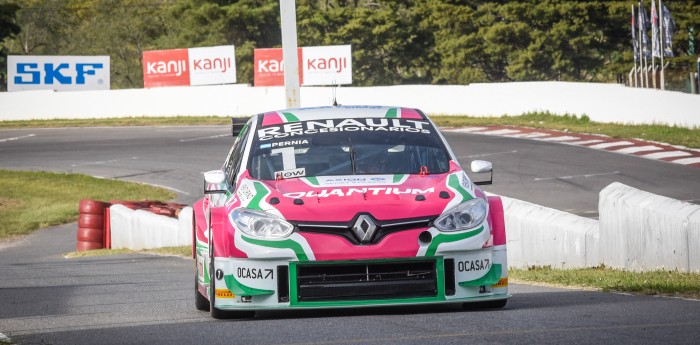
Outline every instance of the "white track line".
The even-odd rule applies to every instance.
[[[222,135],[218,135],[203,137],[188,139],[180,139],[180,142],[184,142],[195,141],[200,140],[217,138],[221,137],[230,136],[230,134],[220,134]]]
[[[466,128],[461,128],[448,130],[448,131],[453,132],[460,132],[467,133],[480,131],[485,130],[488,128],[486,127],[468,127]]]
[[[8,138],[4,139],[0,139],[0,142],[12,141],[26,138],[33,137],[36,135],[34,134],[30,134],[28,135],[17,137]]]
[[[578,145],[585,145],[599,143],[603,142],[603,140],[597,139],[593,139],[591,140],[587,140],[571,142],[567,142],[567,144]]]
[[[100,161],[88,162],[84,163],[72,164],[71,167],[85,166],[88,165],[99,165],[108,163],[112,163],[125,160],[126,159],[114,159],[112,160]],[[132,157],[131,160],[135,160],[139,158],[137,157]]]
[[[517,133],[518,133],[522,132],[518,130],[506,129],[501,129],[499,130],[487,131],[481,132],[481,134],[490,135],[505,135]]]
[[[674,163],[682,164],[686,165],[700,163],[700,157],[694,157],[690,158],[684,158],[672,161]]]
[[[622,153],[632,154],[640,152],[651,151],[656,151],[663,150],[663,148],[651,145],[647,145],[649,146],[639,146],[629,147],[621,149],[615,150],[615,152]]]
[[[534,132],[532,133],[528,133],[518,137],[523,138],[537,138],[545,136],[549,136],[550,135],[546,133]]]
[[[660,152],[643,155],[641,156],[645,158],[656,159],[670,158],[677,157],[691,156],[691,154],[687,152],[677,151],[670,151],[668,152]]]
[[[604,149],[617,146],[623,146],[634,145],[634,143],[626,141],[620,141],[618,142],[609,142],[588,146],[590,148],[600,149]]]
[[[539,139],[544,141],[561,142],[575,140],[581,139],[579,137],[567,136],[559,136],[555,137],[551,137]]]
[[[580,175],[564,176],[555,177],[539,178],[534,178],[534,181],[543,181],[547,180],[564,179],[570,179],[582,177],[585,178],[608,175],[619,174],[619,172],[615,171],[616,172],[597,173]]]
[[[508,154],[517,153],[517,149],[512,151],[501,152],[491,153],[482,154],[472,155],[462,156],[458,157],[459,159],[466,158],[473,158],[491,156],[495,155]]]

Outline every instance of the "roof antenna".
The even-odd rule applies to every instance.
[[[337,99],[336,90],[338,86],[339,88],[339,84],[333,83],[332,86],[333,104],[334,107],[336,107],[338,106]]]

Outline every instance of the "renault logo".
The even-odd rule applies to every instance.
[[[377,228],[376,224],[370,216],[366,215],[360,215],[353,226],[352,229],[358,239],[362,243],[366,243],[370,242]]]

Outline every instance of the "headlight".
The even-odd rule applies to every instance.
[[[280,218],[264,212],[245,208],[236,208],[230,213],[230,218],[234,226],[239,230],[252,237],[265,238],[284,238],[289,236],[293,232],[294,226]]]
[[[488,203],[483,198],[476,198],[460,204],[448,210],[435,220],[434,225],[438,230],[447,232],[465,230],[476,227],[482,223],[488,213]]]

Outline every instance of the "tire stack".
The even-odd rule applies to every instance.
[[[93,200],[84,199],[79,202],[79,213],[76,250],[77,252],[104,248],[105,230],[105,211],[111,204]]]

